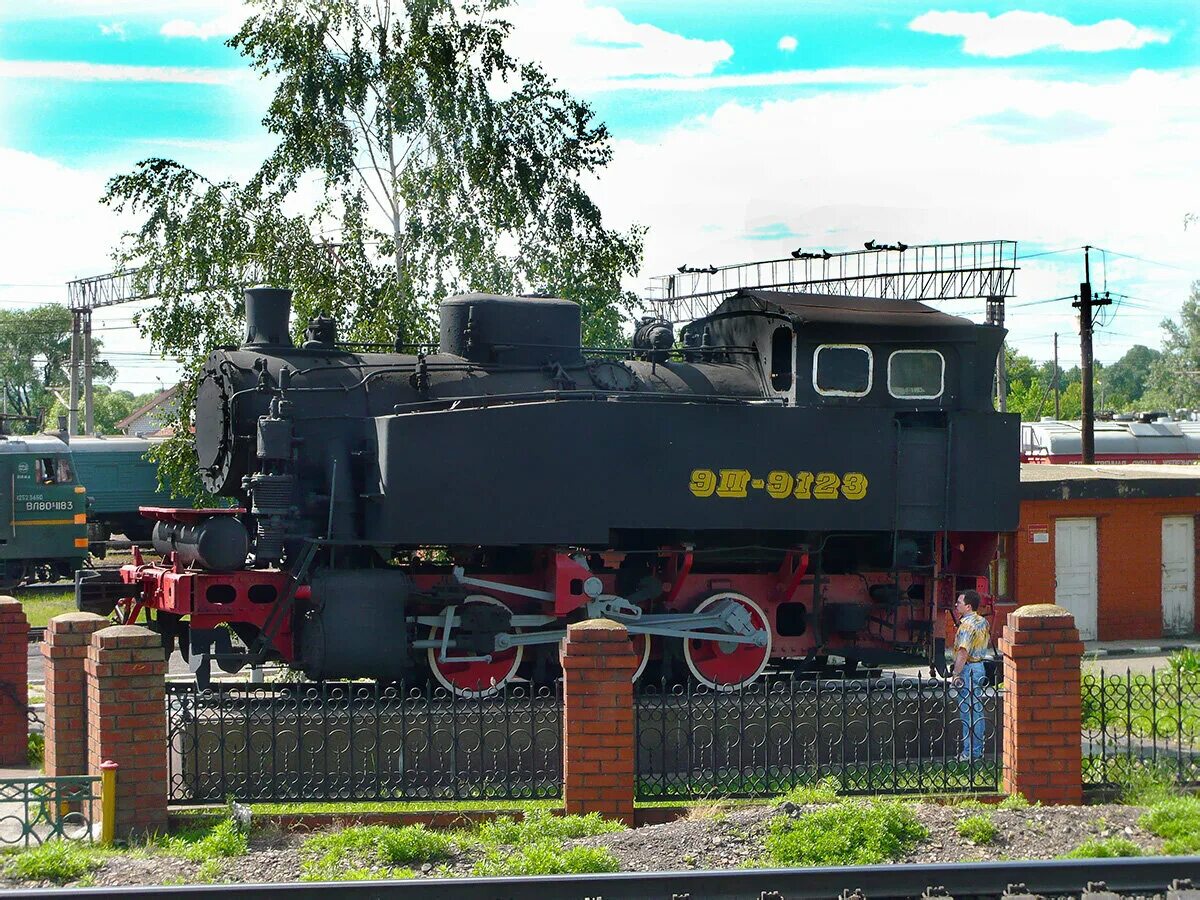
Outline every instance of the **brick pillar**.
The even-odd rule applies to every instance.
[[[1071,613],[1053,604],[1037,604],[1021,607],[1010,614],[998,647],[1004,659],[1004,697],[1003,788],[1006,793],[1021,793],[1031,802],[1074,804],[1082,803],[1080,666],[1083,647]]]
[[[86,774],[89,770],[86,722],[86,686],[84,670],[92,633],[110,624],[107,619],[94,613],[72,612],[53,617],[49,621],[41,648],[45,681],[45,773],[49,776]]]
[[[20,602],[9,596],[0,596],[0,766],[25,766],[27,762],[28,744],[28,622]]]
[[[151,832],[165,832],[167,823],[168,750],[166,740],[165,682],[166,665],[160,635],[138,625],[104,627],[92,635],[85,666],[87,685],[88,774],[99,775],[102,761],[115,761],[120,768],[117,776],[115,834],[118,840]]]
[[[635,740],[632,676],[638,664],[625,626],[607,619],[596,619],[570,625],[560,653],[564,676],[563,745],[564,805],[566,813],[583,815],[593,812],[634,825]]]

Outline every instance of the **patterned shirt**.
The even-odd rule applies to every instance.
[[[954,647],[956,652],[961,649],[966,649],[968,662],[978,662],[982,660],[990,642],[989,627],[986,619],[975,612],[971,612],[964,615],[957,630]]]

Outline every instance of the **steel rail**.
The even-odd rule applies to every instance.
[[[423,879],[394,881],[236,885],[82,888],[5,891],[5,898],[43,898],[56,893],[83,900],[141,897],[220,896],[290,900],[328,900],[332,897],[368,900],[522,900],[670,900],[686,896],[690,900],[740,900],[766,898],[782,900],[828,900],[857,890],[865,900],[918,900],[924,896],[946,896],[954,899],[1000,897],[1006,894],[1081,894],[1090,891],[1165,893],[1171,884],[1183,879],[1200,880],[1200,857],[1152,857],[1142,858],[954,864],[939,864],[586,875],[500,878]],[[1178,896],[1187,896],[1190,890],[1177,890]]]

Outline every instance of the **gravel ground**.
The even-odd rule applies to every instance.
[[[1137,844],[1146,855],[1160,851],[1162,841],[1137,826],[1143,808],[1117,805],[988,810],[999,832],[994,843],[979,847],[957,835],[957,823],[981,810],[916,802],[912,807],[930,836],[900,862],[957,862],[1055,858],[1091,838],[1123,837]],[[677,822],[576,840],[568,844],[608,848],[620,862],[622,871],[649,871],[735,868],[756,861],[762,854],[762,842],[769,820],[781,810],[767,806],[724,808],[716,805],[694,809],[690,816]],[[134,855],[113,857],[91,875],[90,883],[103,886],[147,884],[193,883],[200,878],[231,884],[298,881],[301,873],[299,846],[306,835],[260,830],[253,839],[250,853],[243,857],[220,860],[203,869],[200,864],[163,855]],[[425,866],[422,875],[468,875],[479,854],[467,849],[440,867]],[[2,887],[34,886],[3,879]],[[817,807],[792,808],[792,814],[801,814]]]

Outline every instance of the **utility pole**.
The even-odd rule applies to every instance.
[[[1093,301],[1090,279],[1089,245],[1085,245],[1085,278],[1080,287],[1079,300],[1072,305],[1080,310],[1081,386],[1082,411],[1081,418],[1081,440],[1082,462],[1086,464],[1095,464],[1094,442],[1093,348],[1092,337],[1094,307],[1107,305],[1112,301],[1107,297]]]
[[[1002,343],[997,363],[996,376],[996,391],[999,403],[999,412],[1007,412],[1006,362],[1005,345]],[[986,324],[1000,327],[1004,327],[1005,311],[1004,296],[989,296],[986,301]]]
[[[1056,331],[1053,336],[1054,356],[1053,363],[1054,367],[1053,378],[1054,400],[1055,420],[1061,419],[1060,390],[1059,366],[1058,355],[1058,334]]]
[[[93,386],[93,351],[92,328],[92,311],[88,309],[82,312],[82,336],[84,347],[84,387],[85,427],[84,434],[91,436],[95,434],[94,419]]]
[[[71,339],[70,348],[71,353],[70,368],[70,380],[68,414],[68,434],[73,436],[77,433],[78,423],[78,411],[80,379],[80,353],[81,325],[78,311],[73,310]]]

